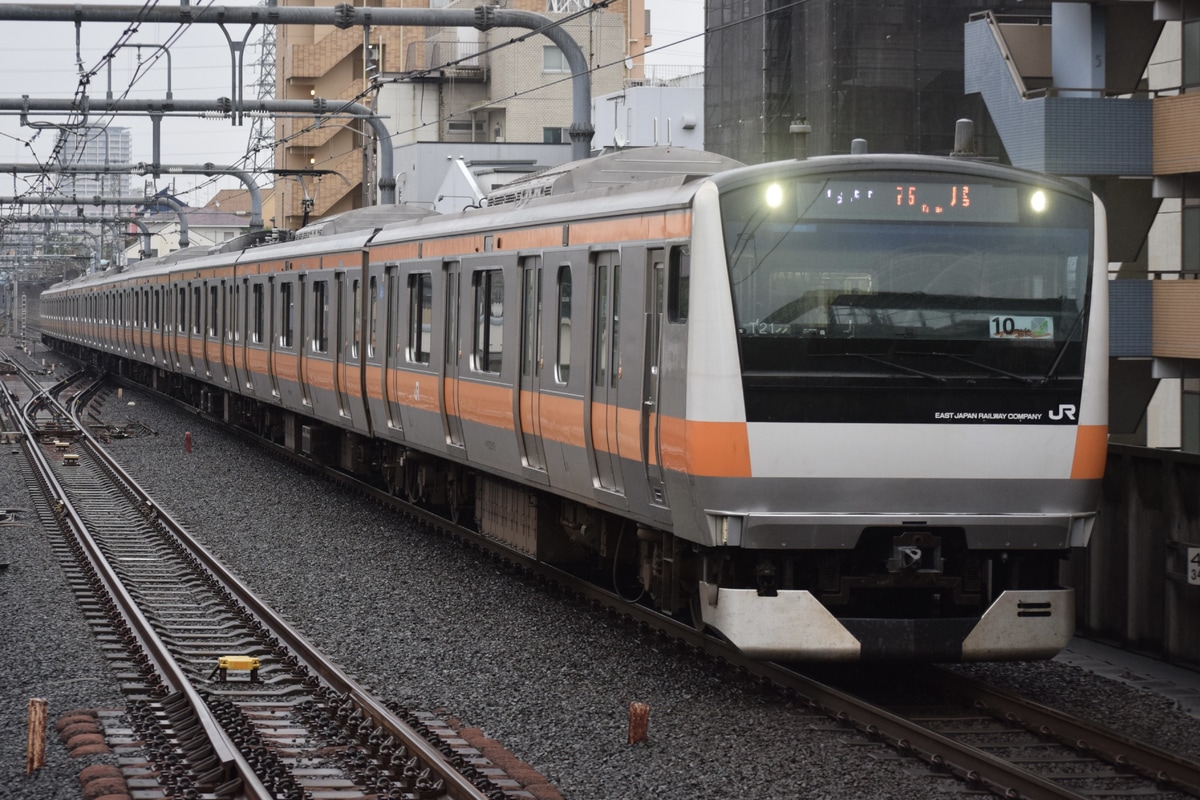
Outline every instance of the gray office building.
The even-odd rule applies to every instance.
[[[964,95],[964,27],[973,13],[996,9],[996,3],[980,0],[706,0],[705,148],[750,164],[794,157],[796,147],[790,125],[803,119],[812,127],[807,139],[808,155],[848,153],[854,138],[866,138],[870,151],[945,154],[953,149],[955,119],[974,118],[982,152],[999,156],[1001,147],[979,97]],[[1021,12],[1046,9],[1048,3],[1020,4]]]
[[[132,162],[132,150],[130,129],[110,126],[84,126],[65,130],[60,133],[59,163],[63,165],[95,165],[128,164]],[[82,173],[64,175],[60,181],[61,194],[83,198],[97,195],[108,196],[130,196],[131,176],[127,174]]]

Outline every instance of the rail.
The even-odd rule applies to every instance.
[[[430,783],[441,783],[445,796],[454,800],[486,800],[489,796],[453,765],[447,756],[341,669],[327,659],[302,635],[243,583],[166,511],[158,506],[153,499],[119,464],[90,434],[84,434],[89,441],[89,453],[121,485],[124,492],[140,507],[152,513],[156,521],[206,570],[243,606],[252,614],[259,626],[291,653],[310,674],[318,676],[329,691],[337,695],[339,704],[351,703],[376,726],[383,729],[431,771]],[[75,396],[71,416],[80,426],[81,409],[88,400],[90,392],[84,391]]]
[[[145,654],[164,691],[177,694],[185,698],[192,713],[201,726],[219,764],[222,775],[222,794],[228,794],[235,790],[247,800],[273,800],[273,795],[262,783],[215,718],[129,593],[94,539],[38,443],[44,432],[33,425],[30,417],[24,413],[18,415],[25,452],[47,494],[55,500],[61,525],[77,540],[92,570],[116,605]],[[50,390],[41,390],[29,374],[18,366],[19,371],[36,393],[30,405],[37,402],[66,418],[71,415],[52,395]],[[60,391],[73,382],[65,379],[55,386]],[[86,430],[81,428],[78,435],[86,437]]]

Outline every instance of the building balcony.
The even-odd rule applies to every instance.
[[[1143,96],[1117,96],[1117,90],[1079,89],[1051,85],[1051,25],[1037,22],[1003,22],[990,13],[976,15],[965,27],[964,91],[981,94],[1013,165],[1052,174],[1082,176],[1152,176],[1152,136],[1155,101]]]
[[[411,43],[407,46],[403,70],[408,73],[419,73],[425,76],[463,80],[487,81],[489,64],[488,55],[480,52],[484,47],[477,41],[443,40],[427,40]]]
[[[1196,132],[1200,124],[1200,92],[1155,98],[1153,105],[1153,175],[1166,176],[1187,173],[1200,172],[1200,146],[1197,146]]]

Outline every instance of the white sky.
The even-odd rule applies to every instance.
[[[703,66],[704,50],[702,33],[704,28],[704,0],[644,0],[650,13],[654,52],[646,60],[653,64]]]
[[[74,24],[70,22],[1,22],[5,45],[0,51],[0,97],[16,99],[25,96],[67,100],[74,97],[79,86]],[[230,49],[218,25],[194,25],[171,45],[171,88],[175,99],[206,100],[231,96],[232,75]],[[186,117],[164,117],[162,124],[162,163],[232,165],[244,156],[251,131],[250,124],[235,128],[230,122]],[[703,12],[703,0],[647,0],[655,51],[647,57],[648,64],[701,66],[703,62]],[[120,40],[125,25],[112,23],[85,23],[81,29],[81,60],[85,71],[101,67],[86,90],[95,103],[102,103],[109,89],[109,72],[102,57]],[[19,124],[19,116],[0,113],[0,161],[24,163],[47,157],[55,139],[54,129],[37,130]],[[174,176],[175,190],[191,205],[203,205],[218,188],[240,188],[238,180],[224,177],[214,187],[204,176]],[[132,129],[133,161],[151,161],[152,136],[150,123],[143,115],[121,115],[110,124]],[[166,95],[167,77],[166,61],[161,61],[143,72],[126,96],[131,99],[161,99]],[[139,70],[138,50],[126,46],[112,60],[112,90],[119,97]],[[127,41],[147,45],[164,44],[176,34],[177,25],[145,24]],[[21,193],[27,188],[24,178],[0,173],[0,195]],[[245,60],[249,66],[259,57],[257,29],[251,34]],[[32,121],[62,123],[68,119],[63,116],[31,114]],[[79,0],[85,5],[122,5],[130,0]],[[256,0],[221,0],[214,5],[257,5]],[[231,35],[241,38],[247,26],[230,26]],[[74,4],[75,0],[33,0],[37,3]],[[133,178],[134,193],[140,194],[142,177]],[[156,183],[160,189],[172,180],[165,176]],[[143,60],[154,54],[150,47],[142,49]],[[248,66],[246,79],[253,80],[257,74]],[[256,97],[252,86],[246,89],[246,98]],[[193,6],[208,5],[204,0],[193,0]],[[179,0],[162,0],[173,5]]]

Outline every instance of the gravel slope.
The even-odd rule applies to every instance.
[[[351,672],[385,697],[457,718],[501,741],[574,800],[733,798],[965,798],[966,789],[859,738],[827,730],[828,724],[725,669],[694,661],[673,647],[529,580],[491,559],[253,450],[186,414],[128,392],[124,398],[110,397],[103,417],[114,424],[136,419],[158,432],[157,436],[113,442],[113,450],[154,496],[242,577]],[[30,693],[52,694],[52,715],[71,706],[113,704],[115,691],[85,627],[56,608],[64,594],[58,569],[47,560],[0,574],[0,600],[18,612],[0,617],[0,631],[21,666],[0,676],[0,785],[16,786],[16,798],[78,797],[77,768],[58,750],[44,775],[23,778],[23,707]],[[1083,711],[1100,721],[1200,758],[1200,720],[1178,713],[1161,697],[1055,662],[983,666],[969,668],[1064,708]],[[636,747],[625,744],[628,706],[635,699],[650,705],[649,741]],[[0,543],[12,547],[13,528],[0,528]],[[36,530],[26,530],[20,541],[42,541]],[[183,453],[186,431],[192,432],[193,452]],[[45,545],[22,544],[29,553]]]

